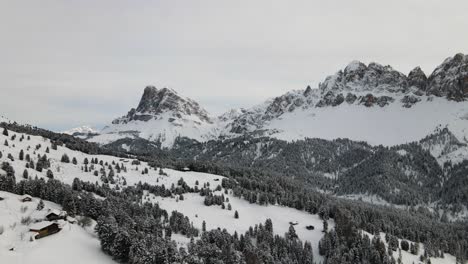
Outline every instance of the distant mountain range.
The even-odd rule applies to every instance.
[[[248,109],[234,109],[220,116],[212,116],[196,102],[180,95],[172,89],[149,86],[144,89],[143,95],[137,107],[132,109],[124,116],[114,120],[98,134],[85,129],[76,132],[81,134],[93,142],[108,144],[124,138],[149,140],[163,148],[171,148],[178,137],[203,142],[210,140],[232,138],[248,135],[255,137],[267,136],[289,141],[307,138],[321,138],[326,139],[347,138],[360,141],[365,141],[372,145],[395,145],[419,140],[439,129],[447,127],[459,141],[465,142],[468,134],[468,86],[468,55],[458,54],[448,58],[428,76],[417,66],[407,75],[395,70],[390,66],[385,66],[375,63],[365,64],[355,61],[333,75],[329,76],[314,89],[309,86],[305,89],[292,91]]]

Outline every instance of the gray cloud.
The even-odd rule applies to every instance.
[[[344,67],[349,61],[357,59],[367,63],[373,61],[388,64],[405,73],[419,65],[429,74],[443,59],[458,52],[467,52],[468,1],[407,0],[389,1],[362,0],[348,1],[277,1],[273,0],[211,1],[53,1],[0,1],[0,95],[1,99],[0,112],[12,119],[58,130],[86,123],[100,126],[121,115],[137,104],[145,85],[168,86],[187,96],[199,101],[210,111],[218,113],[233,107],[245,107],[293,89],[302,89],[308,84],[315,86],[327,76]]]

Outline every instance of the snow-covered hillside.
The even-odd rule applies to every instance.
[[[53,178],[72,185],[74,177],[84,181],[103,183],[102,173],[109,175],[109,164],[120,164],[122,171],[114,173],[115,182],[109,182],[110,188],[122,188],[136,184],[140,182],[153,185],[166,186],[176,185],[181,178],[191,187],[195,187],[196,183],[209,185],[213,191],[221,183],[223,176],[187,171],[185,172],[162,168],[152,168],[145,162],[105,155],[90,155],[69,149],[64,146],[57,146],[57,150],[54,150],[49,139],[10,131],[7,136],[0,134],[0,142],[8,141],[8,146],[1,144],[0,149],[2,155],[0,162],[9,162],[14,168],[17,181],[24,179],[24,169],[28,172],[28,177],[37,177],[47,179],[47,169],[40,172],[31,168],[26,168],[27,161],[25,156],[29,155],[30,159],[35,163],[45,154],[50,162],[50,169],[53,174]],[[180,200],[176,197],[172,198],[164,198],[148,195],[144,199],[151,202],[157,203],[168,212],[177,211],[181,212],[190,218],[196,228],[201,229],[203,220],[205,220],[208,229],[220,227],[225,228],[232,233],[236,231],[241,234],[247,231],[249,227],[264,222],[268,217],[272,220],[275,234],[284,235],[289,227],[289,222],[298,222],[296,229],[299,238],[311,242],[314,252],[318,252],[318,242],[322,236],[322,221],[318,216],[294,209],[275,205],[263,206],[252,204],[235,197],[230,193],[226,195],[232,206],[232,210],[224,209],[219,206],[205,206],[202,197],[198,194],[187,193],[184,200]],[[175,238],[179,243],[188,243],[189,239],[176,234]],[[85,158],[89,161],[96,159],[103,164],[84,164]],[[69,163],[60,162],[65,153],[70,159]],[[313,225],[315,230],[306,230],[305,225]],[[239,219],[234,219],[234,213],[237,209],[239,213]],[[329,220],[329,227],[333,228],[334,224],[332,220]],[[19,159],[21,150],[23,150],[23,160]],[[220,191],[214,192],[220,194],[225,191],[222,187]],[[145,169],[149,169],[147,173],[142,174]],[[75,157],[77,164],[72,164]],[[84,167],[90,168],[86,173]],[[315,259],[320,259],[317,253]],[[10,153],[13,161],[8,157]],[[94,175],[99,171],[98,177]]]
[[[46,215],[52,210],[57,210],[61,209],[59,205],[45,201],[43,210],[37,210],[39,199],[33,197],[31,202],[22,202],[20,196],[6,192],[0,191],[0,197],[4,198],[0,202],[0,263],[35,263],[42,264],[49,263],[54,264],[69,263],[73,264],[86,263],[115,263],[112,259],[101,251],[99,242],[91,227],[85,229],[78,225],[61,220],[58,221],[62,229],[58,233],[39,239],[34,239],[35,233],[29,231],[30,227],[35,225],[34,222],[39,221],[43,221]]]

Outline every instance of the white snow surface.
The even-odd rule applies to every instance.
[[[83,126],[78,127],[70,129],[70,130],[63,131],[62,133],[70,135],[72,135],[76,133],[85,134],[95,134],[99,133],[99,131],[87,125],[83,125]]]
[[[276,129],[281,132],[272,135],[277,138],[289,141],[304,138],[317,138],[328,139],[347,138],[359,141],[365,141],[373,145],[380,145],[391,146],[419,140],[432,133],[438,126],[447,127],[460,141],[465,142],[468,135],[468,102],[459,102],[449,101],[443,98],[433,98],[423,97],[422,101],[409,108],[402,107],[400,103],[395,102],[383,107],[376,106],[370,107],[354,104],[350,105],[346,103],[333,107],[298,109],[292,112],[283,114],[280,118],[273,120],[266,125],[266,129]]]
[[[76,264],[84,263],[97,264],[115,263],[112,259],[101,251],[99,241],[94,233],[75,224],[71,224],[61,220],[59,224],[62,228],[61,232],[36,240],[31,238],[37,233],[29,232],[29,228],[35,224],[25,225],[21,224],[21,218],[29,216],[35,221],[42,221],[49,210],[60,209],[59,205],[44,200],[45,207],[40,211],[35,210],[40,199],[33,198],[32,202],[21,203],[20,196],[6,192],[0,191],[0,197],[5,198],[0,203],[0,230],[3,226],[3,234],[0,234],[0,263],[17,264],[29,263],[46,264],[61,264],[65,263]]]

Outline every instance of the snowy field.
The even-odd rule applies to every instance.
[[[76,224],[71,224],[64,221],[60,221],[62,228],[61,232],[36,240],[30,237],[34,237],[35,233],[29,232],[29,227],[34,224],[22,224],[21,220],[27,217],[31,217],[31,221],[39,221],[43,220],[50,209],[60,209],[59,205],[44,200],[45,206],[41,211],[35,210],[40,200],[33,198],[31,202],[21,202],[20,196],[6,192],[0,191],[0,197],[4,198],[0,203],[0,231],[3,230],[0,235],[0,263],[11,264],[24,264],[29,263],[46,264],[61,264],[65,263],[76,264],[82,263],[97,264],[115,263],[112,259],[101,251],[99,241],[92,230],[86,230]]]

